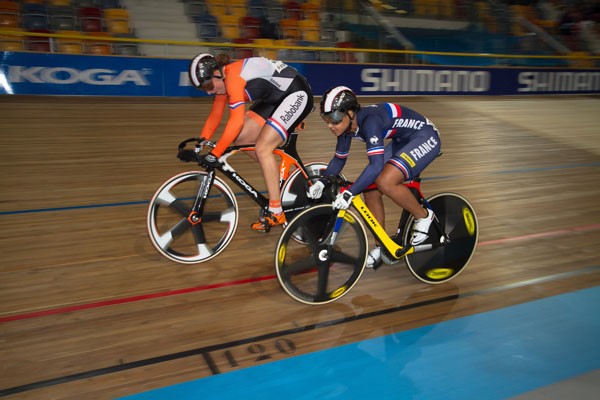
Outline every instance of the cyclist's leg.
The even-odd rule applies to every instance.
[[[258,100],[252,104],[252,105],[246,113],[244,124],[239,134],[233,144],[237,145],[256,144],[260,133],[266,122],[266,118],[271,115],[275,108],[273,105],[266,104],[262,100]],[[248,156],[258,162],[256,152],[245,152]]]
[[[278,161],[273,153],[276,147],[286,142],[289,136],[289,132],[292,132],[299,123],[303,121],[312,109],[313,95],[301,88],[298,90],[291,92],[278,103],[272,114],[267,120],[266,124],[262,128],[256,143],[256,150],[259,162],[263,171],[270,201],[279,203],[277,207],[277,211],[281,211],[279,183]]]
[[[363,196],[366,206],[368,207],[372,214],[382,227],[386,226],[385,225],[385,210],[384,206],[382,193],[376,189],[371,190],[367,190],[363,192]]]
[[[427,213],[415,198],[407,187],[405,187],[402,183],[413,178],[422,172],[436,157],[440,150],[440,143],[439,136],[435,130],[424,128],[421,133],[408,142],[393,142],[393,155],[386,164],[383,171],[377,179],[377,183],[379,190],[392,199],[398,205],[412,214],[415,219],[418,219],[427,217]]]
[[[397,205],[411,213],[416,218],[423,218],[427,216],[427,213],[418,202],[408,188],[401,184],[408,179],[399,168],[389,163],[384,166],[384,169],[377,179],[377,184],[380,191],[384,194],[392,199]]]
[[[432,128],[426,128],[407,143],[397,143],[394,154],[385,166],[382,174],[378,177],[377,184],[381,191],[388,196],[398,205],[410,213],[416,219],[412,231],[413,235],[411,241],[413,245],[419,244],[427,239],[430,225],[434,218],[433,211],[422,207],[409,189],[402,184],[405,180],[409,180],[421,173],[437,156],[440,151],[440,142],[438,133]]]
[[[383,193],[377,189],[377,184],[373,184],[366,189],[363,193],[363,197],[367,206],[381,226],[385,228],[385,210],[383,200]],[[385,146],[384,153],[384,160],[387,161],[392,157],[393,153],[392,143]]]
[[[260,163],[267,188],[268,194],[270,201],[279,201],[280,197],[279,182],[279,173],[278,168],[279,164],[275,155],[273,152],[279,145],[283,144],[285,140],[279,134],[271,125],[266,124],[261,130],[256,143],[256,151],[259,163]],[[278,209],[270,211],[282,212],[280,203]]]

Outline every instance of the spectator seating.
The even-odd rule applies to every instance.
[[[55,38],[56,47],[56,51],[60,53],[73,54],[83,54],[84,52],[83,42],[79,39],[71,38]],[[74,35],[81,35],[81,32],[77,31],[70,31],[67,30],[63,31],[56,31],[55,34]]]
[[[0,51],[17,51],[24,50],[25,46],[24,37],[18,36],[0,35]],[[23,29],[16,27],[10,27],[11,31],[19,32]]]
[[[284,4],[285,12],[285,18],[299,20],[305,18],[303,17],[303,13],[302,6],[297,2],[293,1],[289,1]]]
[[[319,21],[320,19],[320,3],[318,2],[312,1],[308,1],[306,2],[301,4],[302,10],[302,12],[304,19],[307,19]]]
[[[282,19],[286,18],[286,12],[282,5],[276,4],[271,4],[266,10],[266,16],[268,20],[272,22],[276,22],[276,23]]]
[[[42,36],[28,36],[26,40],[26,44],[27,50],[31,51],[40,52],[51,52],[50,38]],[[51,34],[50,30],[44,29],[37,29],[33,30],[28,30],[32,33],[36,33]]]
[[[254,56],[254,49],[249,47],[245,47],[241,46],[243,47],[235,47],[234,50],[233,58],[238,59],[242,59],[252,57]],[[240,38],[232,39],[232,43],[241,44],[241,45],[245,44],[249,44],[253,42],[253,40],[249,39]]]
[[[219,31],[219,25],[218,21],[216,17],[210,14],[201,15],[195,16],[191,19],[195,22],[198,35],[202,40],[218,38],[220,36]]]
[[[96,0],[72,0],[73,6],[73,7],[77,9],[84,8],[93,8],[98,7],[98,4]]]
[[[89,32],[85,35],[91,37],[90,39],[85,41],[85,53],[95,55],[109,55],[113,54],[112,46],[110,41],[102,40],[102,38],[111,37],[111,34],[107,32]]]
[[[106,28],[106,31],[112,34],[121,35],[128,35],[132,33],[129,21],[129,13],[126,9],[118,8],[108,8],[103,10],[104,23]]]
[[[83,7],[78,10],[81,31],[86,32],[102,32],[103,30],[102,10],[97,7]]]
[[[72,1],[70,0],[47,0],[47,5],[50,7],[68,7],[72,8]]]
[[[240,37],[240,16],[233,14],[225,14],[221,15],[216,15],[220,28],[221,34],[224,38],[229,39],[234,39]]]
[[[199,1],[186,1],[184,5],[185,12],[187,16],[191,17],[192,19],[197,16],[203,16],[209,14],[209,10],[208,6],[204,0]]]
[[[240,22],[241,27],[240,30],[240,36],[244,38],[251,39],[256,39],[261,36],[260,27],[261,21],[257,17],[251,16],[241,17]]]
[[[72,7],[67,5],[49,5],[47,9],[48,16],[50,28],[55,31],[62,30],[79,30],[79,24],[78,19]]]
[[[41,4],[25,2],[21,6],[21,26],[24,30],[28,31],[41,30],[49,30],[50,28],[47,13],[47,9],[45,4]]]
[[[265,2],[265,0],[248,0],[247,5],[248,8],[247,15],[250,16],[258,18],[265,17],[267,16],[267,6]]]
[[[310,19],[304,19],[299,21],[298,22],[298,26],[300,30],[302,40],[309,41],[317,42],[321,39],[320,24],[318,20]]]
[[[100,8],[105,10],[108,9],[115,9],[122,8],[122,5],[121,5],[119,0],[98,0],[97,5]]]
[[[299,26],[299,22],[297,19],[289,18],[284,18],[279,21],[279,25],[281,30],[281,34],[284,39],[300,40],[302,38],[302,34]]]
[[[17,3],[10,1],[0,1],[0,28],[5,29],[9,29],[16,28],[20,27],[19,12],[19,6]]]
[[[258,56],[262,56],[271,59],[277,59],[278,53],[277,49],[270,48],[264,47],[266,48],[258,48],[254,50]],[[253,41],[255,45],[273,46],[276,40],[268,38],[257,38]]]

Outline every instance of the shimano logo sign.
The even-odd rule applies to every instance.
[[[491,82],[491,75],[489,71],[465,70],[440,70],[418,69],[396,69],[366,68],[362,70],[361,76],[362,80],[366,85],[360,89],[365,92],[469,92],[480,93],[489,91]]]
[[[8,81],[11,83],[22,83],[26,82],[44,84],[61,84],[66,85],[70,84],[83,83],[91,85],[123,85],[129,83],[139,86],[146,86],[150,85],[146,77],[150,70],[126,70],[118,71],[107,69],[92,69],[82,70],[66,67],[34,67],[10,66],[8,72]]]

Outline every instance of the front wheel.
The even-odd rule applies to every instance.
[[[330,191],[325,190],[320,199],[311,199],[307,197],[308,183],[309,180],[314,183],[318,178],[323,176],[323,172],[327,169],[328,164],[323,162],[311,162],[304,165],[308,174],[307,178],[301,169],[297,169],[291,173],[281,188],[281,204],[286,216],[287,221],[294,219],[299,213],[316,204],[332,203],[333,197]],[[306,243],[300,231],[294,233],[292,237],[299,242]],[[339,174],[340,178],[345,179],[343,175]]]
[[[478,223],[476,214],[470,203],[463,197],[454,193],[439,193],[428,199],[429,204],[439,222],[439,226],[445,236],[436,230],[435,222],[431,225],[429,233],[430,237],[421,245],[416,248],[426,248],[426,250],[408,254],[405,259],[409,269],[416,278],[426,283],[435,284],[449,281],[459,275],[466,267],[475,251],[478,238]],[[409,243],[414,221],[411,215],[407,223],[407,229],[404,230],[403,243]],[[427,250],[428,245],[431,249]]]
[[[347,294],[358,281],[364,269],[367,256],[367,238],[365,229],[354,214],[348,210],[342,220],[340,229],[333,245],[330,244],[331,226],[328,222],[335,218],[337,211],[329,204],[322,204],[310,208],[300,213],[285,228],[277,244],[275,262],[278,281],[284,290],[293,298],[301,303],[314,305],[325,304],[336,300]],[[300,242],[293,237],[300,233],[306,242]]]
[[[200,189],[207,178],[207,173],[202,171],[189,171],[175,176],[166,181],[156,192],[150,202],[147,215],[147,229],[151,243],[161,255],[175,262],[185,264],[192,264],[206,261],[216,256],[225,249],[234,236],[238,223],[239,211],[235,196],[227,184],[219,178],[215,178],[205,201],[203,211],[197,220],[190,218],[193,206]]]

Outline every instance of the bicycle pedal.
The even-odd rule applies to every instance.
[[[381,256],[382,262],[388,265],[392,265],[396,264],[400,262],[400,260],[395,258],[390,257],[389,255],[384,252],[382,252]]]

